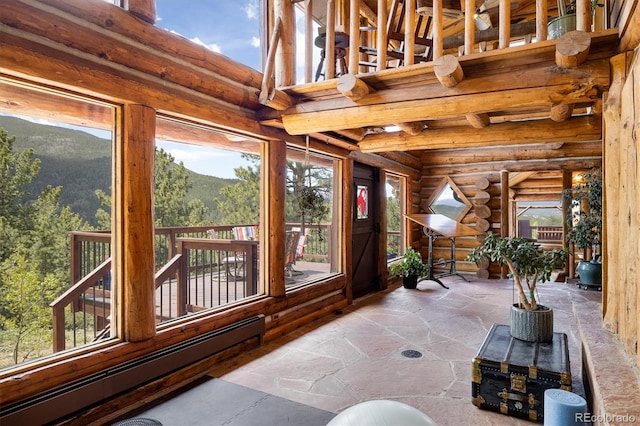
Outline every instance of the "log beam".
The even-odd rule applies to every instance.
[[[385,71],[374,76],[364,75],[358,76],[368,85],[378,91],[360,100],[358,105],[388,104],[403,101],[441,98],[453,95],[474,94],[551,86],[565,84],[593,83],[602,87],[603,92],[608,87],[610,79],[609,63],[607,58],[592,59],[576,69],[559,69],[555,64],[555,43],[545,61],[533,63],[526,61],[517,69],[510,69],[508,64],[494,63],[484,63],[479,70],[473,59],[476,55],[458,58],[465,71],[466,78],[456,86],[454,91],[442,86],[433,73],[433,62],[423,63],[418,65]],[[287,114],[301,113],[353,107],[353,103],[339,93],[334,80],[283,89],[291,96],[300,101],[297,105],[286,111]],[[401,74],[398,78],[415,78],[419,84],[413,84],[408,87],[396,86],[395,79],[386,79],[392,73]],[[406,68],[413,71],[410,75],[405,75]],[[491,72],[483,67],[490,66]],[[487,60],[494,58],[490,55]],[[522,61],[523,57],[516,60]]]
[[[356,102],[365,97],[373,91],[366,83],[352,74],[348,73],[343,75],[339,77],[337,87],[339,92],[352,101]]]
[[[579,142],[600,140],[602,132],[601,121],[588,116],[574,118],[564,123],[558,123],[551,120],[541,120],[499,123],[482,129],[468,128],[429,129],[418,136],[407,136],[402,133],[393,134],[373,135],[368,136],[358,144],[361,151],[367,152],[419,150],[497,146],[506,146],[528,144],[541,144],[561,142]]]
[[[475,128],[482,128],[487,127],[490,123],[490,118],[488,114],[485,113],[481,114],[466,114],[465,116],[470,125]]]
[[[563,35],[557,40],[556,49],[556,63],[559,68],[574,68],[582,64],[587,58],[591,44],[591,37],[589,33],[582,31],[572,31]]]
[[[434,72],[437,78],[444,87],[450,88],[454,87],[464,79],[464,74],[461,65],[454,55],[445,55],[434,60]]]
[[[345,128],[363,127],[402,122],[421,121],[442,118],[453,118],[461,115],[486,113],[492,110],[505,110],[518,108],[549,107],[558,103],[592,102],[600,96],[601,88],[588,84],[566,84],[535,88],[519,89],[478,94],[450,96],[445,98],[398,102],[391,106],[387,104],[366,105],[336,110],[329,110],[307,113],[284,114],[282,118],[285,130],[289,133],[295,135],[317,132],[333,131]]]
[[[418,135],[423,131],[424,127],[424,123],[422,121],[418,122],[402,123],[397,123],[396,126],[398,127],[404,132],[410,135],[414,136]]]
[[[550,112],[550,117],[552,121],[560,122],[568,120],[572,115],[574,108],[574,104],[558,104],[551,107]]]

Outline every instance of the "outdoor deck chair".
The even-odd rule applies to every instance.
[[[300,237],[300,231],[286,231],[285,248],[285,271],[291,279],[295,275],[302,275],[302,272],[296,271],[293,267],[296,261],[297,256]]]
[[[246,265],[244,253],[240,252],[234,252],[232,256],[228,256],[221,258],[219,263],[225,267],[225,272],[229,277],[237,280],[240,279],[244,279],[246,272]],[[258,226],[243,226],[241,227],[233,227],[232,231],[235,240],[255,240],[257,237]],[[212,239],[217,239],[216,231],[212,229],[207,231]]]

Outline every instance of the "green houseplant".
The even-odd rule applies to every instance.
[[[518,296],[518,301],[513,304],[511,312],[511,335],[521,340],[546,342],[551,341],[553,334],[553,312],[550,308],[540,304],[536,295],[536,287],[538,282],[544,282],[549,280],[553,271],[563,267],[569,254],[568,249],[546,251],[536,242],[523,237],[509,237],[503,238],[489,231],[482,245],[476,248],[467,256],[467,260],[478,262],[482,258],[487,258],[501,266],[506,265],[509,270],[509,275],[513,280]]]
[[[569,229],[566,240],[580,250],[590,249],[593,254],[591,259],[585,258],[577,263],[577,271],[580,279],[579,283],[583,288],[594,287],[601,287],[602,274],[599,250],[601,242],[602,226],[602,169],[594,168],[578,176],[578,183],[563,192],[563,200],[571,202],[572,214],[566,218]]]
[[[410,247],[405,252],[401,260],[395,263],[390,266],[390,274],[393,276],[403,277],[403,286],[406,288],[416,288],[417,286],[418,279],[428,274],[429,270],[429,266],[423,263],[422,257],[419,252]]]

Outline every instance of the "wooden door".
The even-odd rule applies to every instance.
[[[352,202],[354,211],[353,215],[352,238],[352,257],[353,297],[356,298],[380,289],[380,282],[379,269],[377,263],[378,256],[380,227],[379,218],[379,174],[378,169],[354,162],[354,198]]]

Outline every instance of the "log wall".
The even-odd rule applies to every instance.
[[[640,217],[638,209],[640,202],[640,144],[640,86],[637,84],[640,78],[640,55],[632,52],[625,52],[611,59],[613,82],[605,104],[604,117],[605,130],[604,149],[605,166],[604,183],[604,209],[605,233],[603,241],[603,251],[605,255],[603,266],[603,303],[604,327],[613,333],[617,333],[626,351],[636,358],[636,363],[640,367],[640,352],[638,348],[638,337],[640,330],[640,316],[637,311],[640,306]]]
[[[421,178],[413,195],[414,213],[426,213],[426,203],[444,176],[449,176],[475,207],[462,219],[462,223],[473,226],[482,231],[491,231],[498,234],[509,231],[509,222],[513,223],[512,200],[548,201],[560,200],[563,170],[583,170],[601,166],[602,146],[601,141],[551,144],[460,149],[425,150],[421,157],[423,165]],[[482,277],[487,273],[476,265],[464,260],[471,250],[479,245],[481,238],[466,237],[456,239],[456,266],[459,271],[477,274]],[[437,239],[434,244],[434,260],[450,258],[450,244],[448,239]],[[428,253],[428,240],[415,225],[411,237],[426,259]],[[509,198],[505,203],[502,199],[502,170],[515,177],[512,185],[506,192]],[[487,268],[491,278],[498,278],[504,275],[504,270],[493,264]]]

